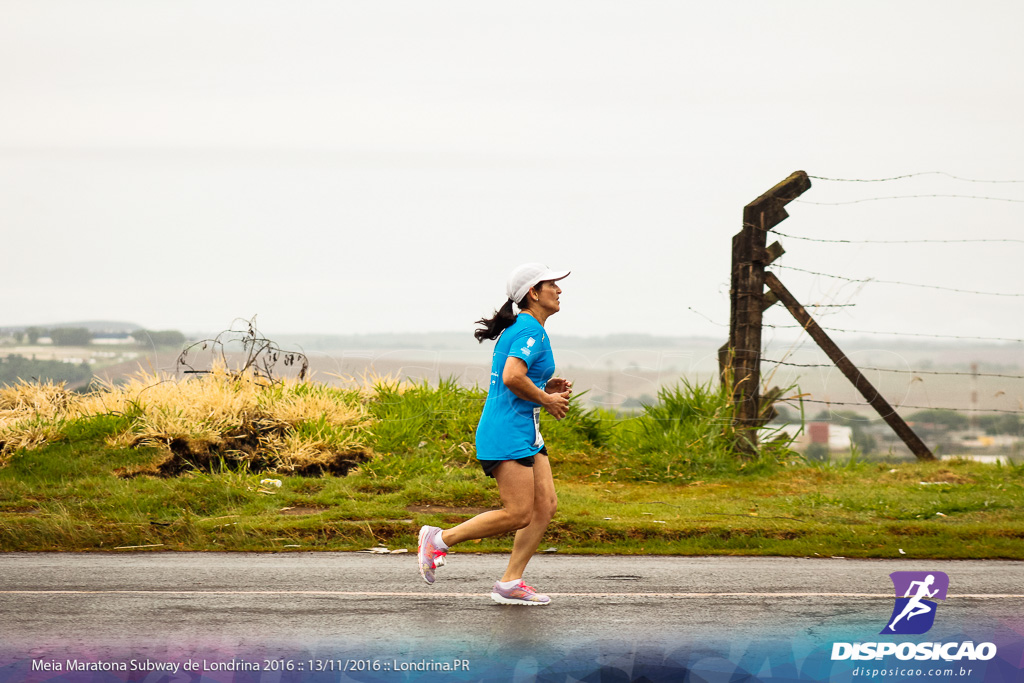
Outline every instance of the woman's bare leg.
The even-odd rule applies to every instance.
[[[507,568],[500,581],[509,581],[521,579],[526,566],[536,551],[545,532],[557,508],[557,498],[548,456],[537,453],[533,469],[534,497],[532,513],[529,525],[516,531],[512,553]]]
[[[444,543],[449,546],[460,542],[495,536],[526,527],[531,524],[534,516],[535,486],[535,468],[509,461],[498,465],[494,472],[503,506],[502,510],[484,512],[454,527],[443,531],[441,538]],[[538,460],[543,456],[538,456],[534,460]]]

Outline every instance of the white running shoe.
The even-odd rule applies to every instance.
[[[435,580],[435,569],[445,565],[446,551],[440,550],[433,541],[435,532],[441,532],[440,528],[425,525],[420,528],[419,534],[418,555],[419,572],[428,585],[432,585]]]
[[[550,603],[551,599],[548,595],[540,594],[532,587],[527,585],[521,581],[511,588],[506,589],[501,587],[500,582],[496,582],[492,590],[491,596],[494,601],[501,604],[520,605],[546,605]]]

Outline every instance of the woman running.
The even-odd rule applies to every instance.
[[[543,327],[547,319],[559,310],[560,287],[556,283],[567,276],[570,271],[553,271],[541,264],[529,263],[517,267],[509,276],[506,289],[508,300],[492,318],[476,321],[483,326],[474,332],[478,341],[498,339],[493,354],[489,390],[476,434],[477,457],[485,473],[497,482],[503,509],[480,514],[448,530],[426,525],[420,529],[418,554],[419,570],[426,583],[434,584],[435,569],[444,565],[447,548],[460,542],[516,532],[511,556],[505,573],[494,585],[490,597],[501,604],[546,605],[551,599],[522,582],[522,575],[555,512],[557,500],[550,464],[538,425],[541,407],[560,421],[567,413],[572,384],[566,379],[553,377],[555,365],[548,335]],[[513,303],[519,306],[519,315],[513,315]]]

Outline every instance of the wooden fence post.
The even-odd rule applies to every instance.
[[[737,447],[742,453],[753,454],[757,448],[757,431],[764,423],[760,398],[760,371],[762,312],[767,306],[763,295],[765,267],[782,254],[782,248],[776,243],[766,248],[768,231],[789,216],[783,207],[811,187],[810,180],[805,172],[797,171],[746,206],[743,213],[743,229],[733,237],[732,252],[730,336],[727,349],[719,353],[722,376],[727,376],[726,365],[731,363],[732,392],[736,413],[735,419],[738,437]]]
[[[782,392],[774,387],[761,403],[760,382],[762,312],[780,300],[814,340],[920,460],[936,460],[929,449],[811,317],[774,274],[765,272],[765,267],[785,253],[778,241],[766,247],[768,232],[788,216],[783,207],[811,187],[810,179],[804,171],[797,171],[744,208],[743,229],[733,237],[730,300],[730,331],[728,343],[719,349],[720,374],[723,385],[732,387],[732,398],[735,408],[734,423],[738,437],[736,449],[745,454],[754,454],[757,448],[757,431],[775,414],[770,405]],[[763,292],[765,284],[769,287],[768,293]]]

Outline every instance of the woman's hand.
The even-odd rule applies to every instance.
[[[509,356],[503,370],[502,382],[519,398],[538,404],[558,420],[564,418],[568,411],[571,392],[571,382],[561,378],[552,378],[545,386],[543,391],[527,378],[527,367],[525,362],[518,358]]]
[[[563,419],[568,412],[569,404],[569,396],[572,392],[568,390],[560,393],[544,393],[541,403],[542,407],[557,420]]]
[[[546,395],[550,397],[559,397],[561,400],[541,404],[552,416],[559,420],[563,419],[568,412],[569,400],[568,400],[572,393],[572,382],[566,379],[558,377],[553,377],[546,383],[545,388]]]
[[[545,390],[548,394],[561,393],[565,393],[570,396],[572,389],[572,381],[558,377],[553,377],[546,383]]]

